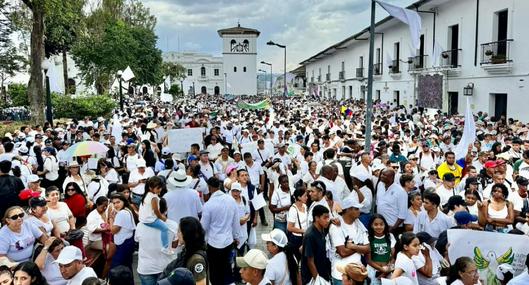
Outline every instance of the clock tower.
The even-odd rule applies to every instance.
[[[225,93],[233,95],[257,95],[257,50],[256,43],[257,37],[261,34],[258,30],[249,28],[241,27],[239,23],[236,27],[218,30],[218,34],[223,40],[223,74],[225,82]]]

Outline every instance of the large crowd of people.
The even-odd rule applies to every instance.
[[[200,95],[180,99],[175,103],[149,102],[144,106],[130,106],[105,118],[89,118],[28,126],[2,136],[0,151],[0,284],[62,285],[121,284],[229,284],[274,285],[409,284],[422,285],[529,284],[529,254],[523,272],[516,272],[512,264],[504,263],[484,273],[474,257],[464,256],[450,261],[450,230],[485,231],[513,235],[529,235],[529,198],[527,192],[529,181],[529,127],[523,122],[478,112],[474,117],[477,128],[475,140],[459,152],[464,123],[463,117],[376,101],[373,115],[371,145],[365,146],[365,107],[362,101],[321,101],[301,98],[271,99],[272,109],[247,110],[237,107],[237,100]],[[68,148],[85,141],[99,142],[107,147],[107,152],[74,157]],[[190,142],[170,135],[172,129],[203,128],[203,140]],[[189,145],[187,152],[173,152],[174,144]],[[260,223],[267,232],[258,236],[256,229]]]

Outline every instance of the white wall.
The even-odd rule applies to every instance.
[[[257,68],[256,35],[224,35],[223,40],[223,74],[226,73],[227,87],[226,93],[234,95],[253,95],[257,94]],[[249,52],[245,53],[235,53],[231,52],[230,41],[235,38],[237,42],[241,42],[246,38],[249,42]]]
[[[475,112],[482,111],[490,113],[494,111],[492,93],[507,93],[507,116],[529,122],[529,113],[524,110],[529,79],[529,57],[525,47],[529,46],[529,16],[529,0],[507,0],[503,1],[487,0],[480,0],[477,62],[475,66],[476,1],[461,1],[455,0],[447,1],[435,0],[418,9],[423,10],[436,9],[435,40],[447,51],[449,40],[449,26],[459,24],[459,63],[461,67],[454,73],[444,71],[443,110],[448,111],[448,92],[459,92],[458,109],[459,113],[463,113],[465,108],[465,100],[462,89],[470,82],[474,83],[474,93],[471,106]],[[394,90],[400,91],[400,105],[413,104],[416,97],[416,77],[420,74],[434,74],[440,70],[432,68],[433,30],[433,15],[420,13],[422,20],[422,33],[425,37],[426,69],[417,74],[408,73],[408,64],[400,62],[400,75],[390,75],[386,58],[388,53],[393,57],[395,42],[400,42],[400,59],[406,60],[411,53],[409,46],[410,38],[407,26],[395,20],[379,25],[375,31],[384,33],[384,47],[382,53],[382,76],[374,76],[373,99],[376,95],[376,90],[381,90],[381,100],[392,102]],[[314,71],[314,82],[317,83],[318,69],[322,70],[321,90],[330,90],[337,89],[337,97],[341,98],[342,86],[346,86],[346,99],[349,94],[349,86],[353,86],[353,98],[361,98],[360,87],[362,83],[355,79],[359,56],[364,55],[364,76],[367,77],[369,40],[355,40],[345,49],[338,50],[311,63],[306,64],[308,84]],[[514,40],[510,46],[510,58],[514,61],[501,73],[493,73],[480,65],[481,53],[481,44],[496,41],[495,24],[495,13],[508,8],[508,38]],[[337,80],[342,61],[345,61],[345,81]],[[331,82],[324,83],[328,65],[331,65]],[[375,48],[381,48],[382,35],[376,34]],[[377,7],[377,13],[385,13],[381,8]],[[367,38],[369,34],[365,34],[359,38]]]

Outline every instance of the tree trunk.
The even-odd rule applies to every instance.
[[[68,74],[67,52],[66,50],[67,49],[63,49],[62,54],[63,69],[64,87],[64,94],[66,95],[70,94],[71,91],[69,87]]]
[[[33,19],[32,26],[30,48],[31,46],[30,63],[30,77],[27,90],[27,94],[30,104],[31,117],[33,122],[37,124],[43,124],[45,121],[44,113],[45,101],[43,78],[42,63],[44,56],[44,1],[33,1],[31,7]]]

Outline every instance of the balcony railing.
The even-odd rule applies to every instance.
[[[356,78],[364,78],[364,68],[362,67],[358,68],[356,68]]]
[[[409,56],[408,62],[410,62],[408,66],[408,71],[415,71],[420,70],[424,68],[426,63],[426,59],[427,55],[418,55],[420,56],[410,57]]]
[[[510,48],[512,41],[514,40],[510,39],[500,41],[481,44],[481,65],[486,64],[501,64],[509,62],[512,62],[512,58],[510,56]]]
[[[345,80],[345,71],[340,71],[339,74],[339,80]]]
[[[322,81],[322,78],[320,74],[317,78],[319,83],[320,82]]]
[[[400,62],[397,58],[396,60],[392,60],[392,63],[390,67],[389,66],[390,70],[390,73],[395,74],[400,73]]]
[[[331,75],[332,74],[328,73],[326,75],[326,81],[330,81],[331,79]]]
[[[441,59],[440,57],[441,66],[455,68],[460,67],[460,57],[462,49],[456,49],[452,50],[448,50],[441,53]]]
[[[373,64],[373,74],[376,75],[381,75],[382,73],[382,64],[380,63],[377,63]]]

